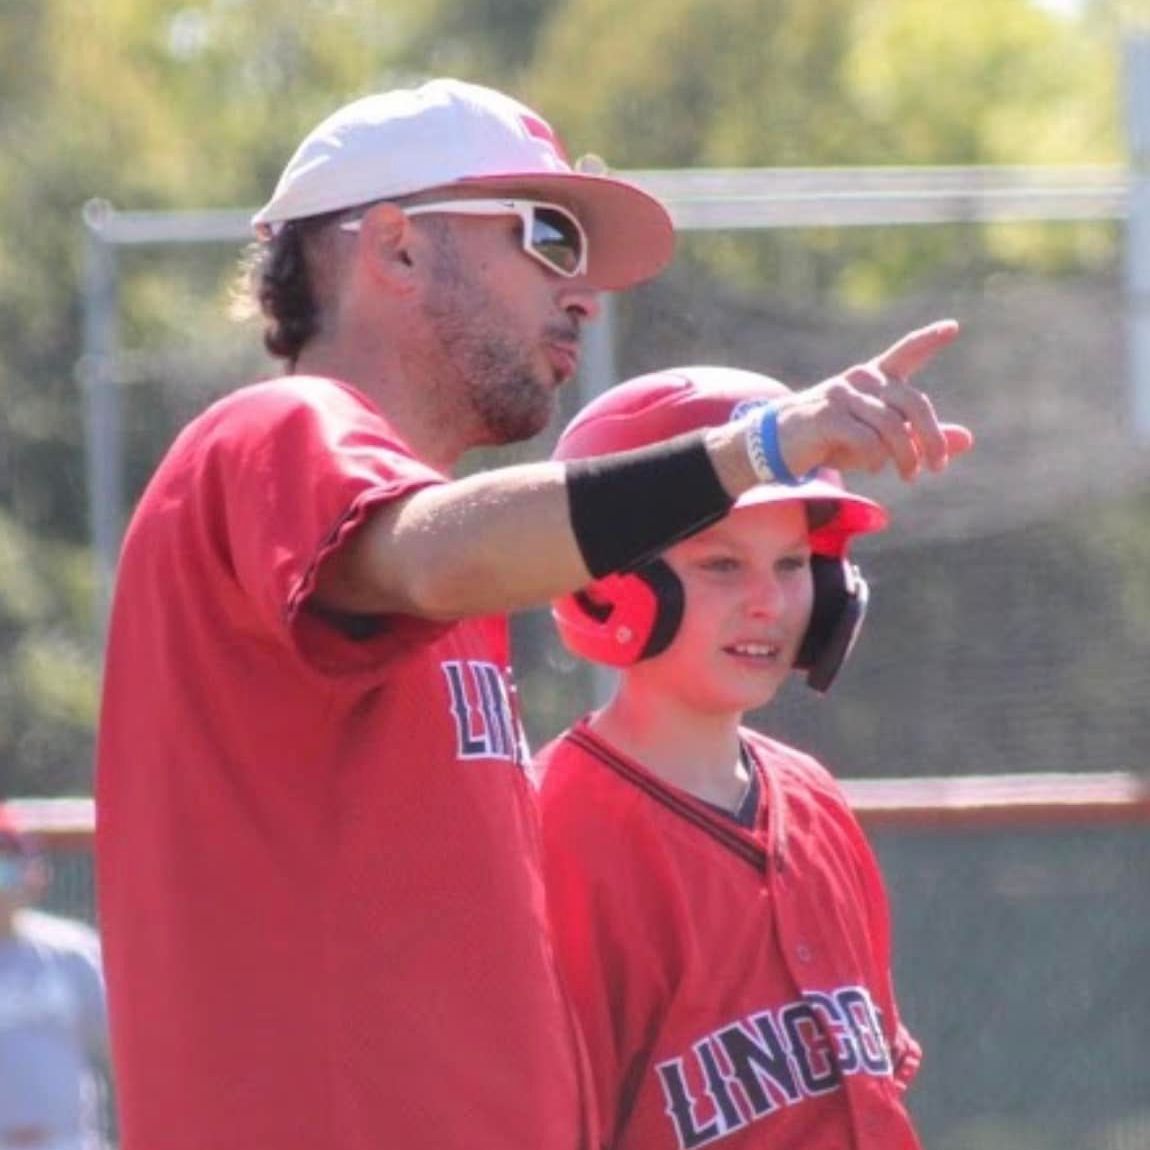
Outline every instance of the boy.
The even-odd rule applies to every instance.
[[[845,555],[852,535],[883,528],[887,517],[880,505],[846,491],[833,471],[746,491],[727,517],[629,574],[609,576],[554,605],[560,635],[574,653],[621,669],[617,688],[607,703],[541,752],[545,871],[560,960],[587,1040],[598,1095],[602,1145],[613,1150],[681,1150],[713,1144],[781,1150],[912,1150],[920,1145],[901,1100],[917,1069],[921,1051],[900,1022],[891,984],[888,906],[876,862],[836,782],[813,758],[741,725],[744,712],[769,703],[793,668],[803,670],[814,689],[825,691],[849,652],[866,608],[866,586]],[[636,378],[598,397],[566,429],[554,454],[573,460],[636,447],[729,419],[734,410],[789,394],[783,385],[757,374],[725,368],[689,368]]]

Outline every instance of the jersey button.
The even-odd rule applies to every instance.
[[[805,944],[801,944],[797,945],[795,953],[800,962],[806,964],[812,962],[812,953],[809,947]]]

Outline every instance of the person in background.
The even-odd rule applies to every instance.
[[[876,860],[834,777],[809,755],[747,726],[744,714],[768,704],[795,670],[819,692],[827,691],[857,638],[867,600],[867,584],[847,554],[852,537],[886,525],[883,507],[846,490],[837,472],[822,468],[790,484],[766,483],[743,492],[728,516],[627,573],[606,577],[556,602],[554,613],[563,642],[577,655],[620,670],[611,699],[539,753],[545,873],[559,958],[588,1044],[600,1104],[601,1144],[607,1150],[669,1150],[716,1145],[733,1150],[919,1150],[902,1096],[918,1067],[921,1050],[901,1022],[891,982],[889,908]],[[763,375],[727,368],[692,367],[635,378],[594,399],[565,429],[553,454],[564,461],[593,458],[724,422],[741,410],[788,400],[788,389]]]
[[[105,995],[98,936],[87,924],[34,910],[49,880],[49,864],[9,809],[0,805],[0,1150],[94,1150],[102,1145],[100,1096],[108,1061]]]

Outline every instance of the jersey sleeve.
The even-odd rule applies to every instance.
[[[307,609],[319,568],[365,521],[375,508],[446,480],[443,475],[416,459],[376,410],[355,393],[330,381],[304,378],[253,388],[235,397],[224,418],[206,422],[204,447],[196,456],[205,473],[197,491],[200,528],[267,628],[296,645],[312,662],[338,664],[342,653],[353,666],[361,660],[378,660],[383,652],[439,636],[445,624],[410,618],[390,618],[385,626],[363,627],[360,634],[339,635],[332,623]]]

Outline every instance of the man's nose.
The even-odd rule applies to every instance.
[[[601,295],[599,291],[591,287],[582,276],[564,283],[560,295],[560,305],[567,314],[583,322],[596,320],[602,312]]]

